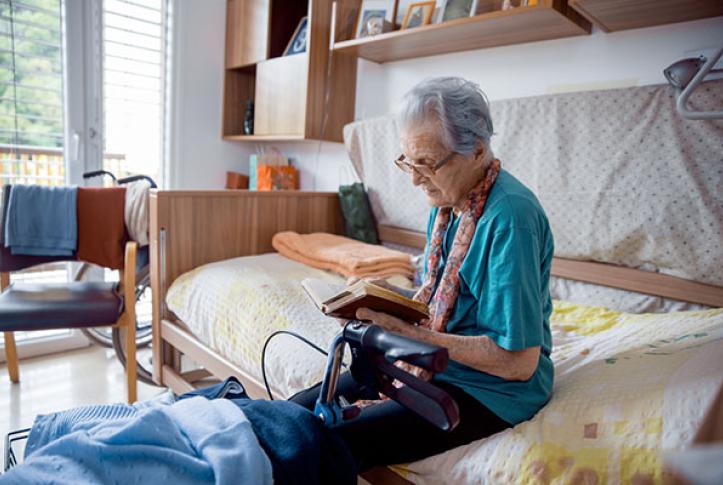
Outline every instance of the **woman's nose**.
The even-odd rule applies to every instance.
[[[421,184],[424,178],[423,176],[419,174],[416,170],[412,170],[412,182],[414,186],[417,186]]]

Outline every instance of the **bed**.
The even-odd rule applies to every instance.
[[[723,199],[722,122],[687,122],[675,116],[673,91],[663,86],[536,97],[491,103],[499,139],[493,145],[504,166],[537,193],[550,218],[557,245],[553,271],[558,295],[552,319],[556,380],[553,399],[535,418],[498,435],[416,463],[372,471],[364,477],[374,483],[441,483],[656,482],[663,480],[663,452],[687,447],[723,379]],[[297,283],[302,277],[339,278],[274,254],[269,241],[277,231],[342,233],[337,194],[312,192],[159,191],[151,195],[151,247],[154,320],[154,380],[179,392],[190,389],[199,378],[237,375],[254,397],[265,397],[259,369],[260,348],[266,336],[276,329],[296,329],[323,347],[338,329],[337,323],[318,314]],[[367,187],[382,242],[419,251],[424,244],[424,201],[384,162],[396,156],[397,127],[390,117],[347,125],[344,138],[355,170]],[[285,397],[319,379],[324,359],[291,338],[280,337],[269,345],[269,378],[274,395]],[[723,82],[713,81],[693,103],[703,108],[722,99]],[[587,305],[563,300],[565,296],[589,294]],[[604,295],[607,307],[594,304],[595,295]]]

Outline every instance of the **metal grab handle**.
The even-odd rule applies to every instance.
[[[706,61],[694,77],[682,91],[679,91],[679,96],[676,103],[676,107],[679,113],[685,118],[692,120],[713,120],[723,118],[723,111],[692,111],[687,108],[688,99],[696,88],[701,84],[708,73],[720,72],[720,69],[713,69],[714,66],[723,55],[723,46],[721,46],[714,54],[711,58]]]

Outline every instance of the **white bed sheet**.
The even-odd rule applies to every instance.
[[[312,268],[275,253],[236,258],[202,266],[178,277],[167,291],[167,306],[194,334],[198,339],[237,365],[245,372],[261,381],[261,353],[264,342],[275,330],[295,331],[324,349],[340,328],[337,321],[322,314],[311,301],[298,282],[305,278],[319,278],[342,284],[345,279],[332,273]],[[325,357],[291,336],[279,335],[269,343],[266,358],[266,371],[270,386],[284,396],[288,396],[321,380],[326,361]]]

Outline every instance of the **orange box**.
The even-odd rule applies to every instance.
[[[257,165],[257,190],[261,191],[282,190],[298,190],[299,186],[299,178],[298,171],[295,167],[289,166]]]
[[[240,173],[231,171],[226,171],[226,189],[248,189],[249,185],[249,177]]]

